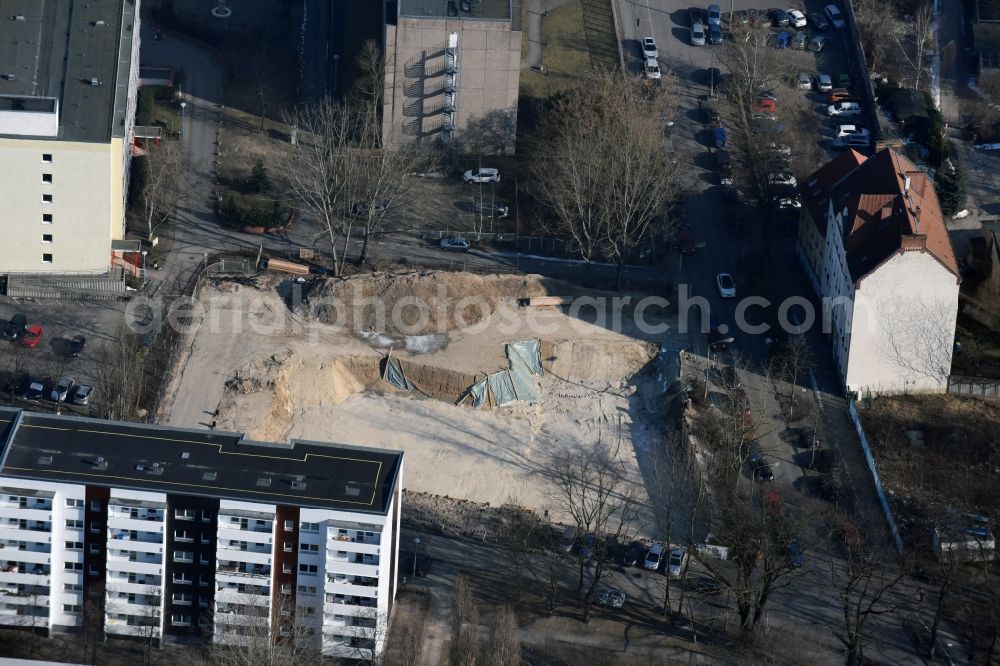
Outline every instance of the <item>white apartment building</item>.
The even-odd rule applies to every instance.
[[[887,147],[868,159],[850,150],[815,173],[800,187],[804,205],[799,234],[799,255],[819,296],[824,300],[824,326],[831,337],[840,373],[847,390],[858,393],[946,392],[950,372],[961,278],[933,184],[927,174],[894,149]]]
[[[396,588],[402,453],[300,441],[289,444],[251,443],[238,434],[147,426],[0,409],[0,624],[70,632],[96,616],[106,633],[161,641],[186,635],[224,643],[292,637],[330,656],[364,658],[383,639]]]
[[[53,3],[34,0],[4,0],[0,42],[0,201],[3,207],[4,244],[0,244],[0,273],[73,273],[106,271],[111,262],[113,240],[123,239],[139,70],[139,0],[61,0]]]

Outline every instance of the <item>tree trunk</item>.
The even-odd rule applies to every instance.
[[[364,237],[359,259],[359,264],[364,265],[368,259],[369,247],[369,242],[371,237],[371,233],[369,230]]]
[[[949,579],[946,579],[940,588],[931,629],[928,650],[928,656],[932,658],[936,656],[936,644],[939,628],[943,613],[943,608],[951,583]]]
[[[617,263],[616,273],[615,290],[620,290],[621,289],[624,260],[622,260]]]

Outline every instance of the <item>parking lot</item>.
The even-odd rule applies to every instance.
[[[97,364],[103,361],[111,349],[125,310],[125,303],[110,301],[91,301],[87,302],[54,300],[22,301],[4,298],[0,302],[0,326],[5,327],[15,314],[24,314],[28,326],[36,325],[42,327],[42,337],[37,347],[27,348],[20,341],[0,340],[0,375],[3,384],[0,394],[0,403],[29,408],[35,411],[55,408],[57,404],[48,399],[50,393],[61,377],[71,377],[76,384],[94,384],[97,380]],[[44,386],[42,398],[37,401],[27,402],[20,395],[29,379]],[[86,339],[86,346],[78,356],[71,356],[72,338],[83,335]],[[95,394],[90,406],[74,408],[83,413],[89,413],[91,405],[100,401],[102,396]],[[60,404],[61,409],[75,409],[69,404]]]

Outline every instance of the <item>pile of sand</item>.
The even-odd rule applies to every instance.
[[[514,304],[518,299],[548,294],[540,276],[492,275],[433,271],[404,273],[374,273],[341,278],[318,279],[311,283],[304,299],[309,312],[324,323],[337,325],[359,332],[376,332],[394,335],[426,335],[445,332],[476,324],[496,311],[502,303]]]
[[[625,339],[614,341],[603,339],[563,339],[559,340],[541,340],[540,347],[543,369],[563,380],[589,382],[621,382],[635,375],[650,363],[659,352],[659,346],[654,343]]]

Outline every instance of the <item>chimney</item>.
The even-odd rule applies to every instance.
[[[911,183],[911,180],[909,175],[905,175],[904,178],[904,195],[908,195],[910,187]]]

